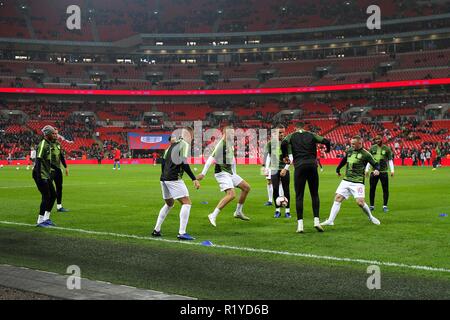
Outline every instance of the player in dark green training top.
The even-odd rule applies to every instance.
[[[375,208],[374,204],[375,202],[375,197],[376,189],[379,179],[381,182],[383,193],[383,211],[388,212],[389,187],[388,168],[389,166],[390,173],[392,178],[394,176],[394,172],[393,153],[391,148],[383,143],[383,139],[381,135],[377,135],[374,139],[374,144],[369,151],[375,159],[379,164],[380,168],[378,176],[373,175],[373,172],[371,172],[370,177],[370,208],[372,212]],[[369,162],[366,167],[366,174],[367,176],[371,167]]]
[[[368,162],[374,167],[373,176],[379,176],[379,165],[370,153],[363,148],[362,140],[360,136],[354,136],[351,141],[351,148],[346,153],[336,170],[338,176],[341,176],[340,171],[346,165],[346,170],[344,178],[337,189],[335,199],[329,217],[322,225],[334,225],[334,221],[340,209],[341,203],[352,195],[356,200],[357,203],[373,224],[379,225],[380,221],[372,215],[369,207],[365,201],[365,168]]]
[[[330,141],[316,134],[309,132],[304,129],[304,123],[300,122],[297,125],[297,131],[289,135],[283,140],[282,145],[283,157],[286,158],[289,156],[289,161],[293,160],[295,169],[294,174],[294,184],[296,196],[297,228],[297,233],[303,233],[303,204],[306,182],[308,182],[309,189],[312,201],[312,205],[314,217],[314,226],[319,232],[323,232],[323,228],[320,226],[319,215],[320,205],[319,190],[319,176],[317,170],[317,144],[324,144],[327,148],[328,153],[330,150]],[[280,174],[283,177],[288,171],[284,168]]]
[[[181,240],[195,240],[186,231],[192,203],[190,199],[188,190],[182,178],[184,173],[188,174],[193,182],[196,189],[200,189],[200,184],[193,173],[187,161],[190,149],[190,145],[193,135],[193,130],[190,128],[182,128],[181,138],[171,143],[170,147],[166,150],[161,161],[161,171],[160,183],[165,204],[161,209],[158,216],[156,224],[152,233],[153,237],[161,237],[161,227],[170,210],[173,208],[176,199],[181,203],[180,215],[180,222],[179,233],[177,238]]]
[[[51,126],[46,126],[41,130],[45,137],[38,145],[36,153],[36,162],[33,171],[32,176],[36,184],[36,185],[42,196],[39,214],[37,222],[37,227],[45,227],[56,226],[50,219],[50,215],[56,198],[56,193],[52,179],[53,169],[51,165],[52,163],[52,144],[54,141],[54,134],[57,130]]]
[[[287,198],[288,202],[285,211],[285,218],[291,218],[290,211],[290,175],[288,170],[284,176],[280,176],[283,169],[289,169],[289,165],[285,164],[281,148],[281,143],[285,137],[285,133],[286,129],[282,126],[278,126],[276,129],[278,132],[278,141],[275,140],[272,149],[272,140],[269,141],[266,146],[266,151],[265,168],[267,172],[271,178],[273,189],[273,199],[275,200],[275,205],[276,209],[274,217],[277,218],[281,217],[280,206],[276,202],[277,199],[280,195],[280,183],[281,183],[283,192],[283,196]]]

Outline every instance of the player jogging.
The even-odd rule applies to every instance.
[[[308,182],[312,202],[312,206],[314,217],[314,226],[318,232],[323,232],[323,228],[321,227],[319,218],[320,202],[318,190],[319,188],[319,176],[317,170],[317,144],[324,144],[329,152],[331,143],[329,140],[308,131],[304,130],[304,123],[300,122],[297,125],[297,131],[287,136],[282,142],[283,158],[293,159],[295,169],[294,174],[294,183],[296,196],[297,228],[297,233],[303,233],[304,229],[303,224],[303,205],[306,182]],[[284,168],[280,174],[282,177],[288,172]]]
[[[379,225],[380,221],[372,215],[369,207],[365,201],[365,184],[364,186],[365,176],[364,171],[368,162],[374,168],[373,175],[375,176],[379,175],[379,165],[371,154],[362,147],[362,140],[360,136],[354,136],[351,141],[351,147],[347,152],[336,169],[336,173],[341,176],[340,171],[346,164],[346,172],[344,178],[341,182],[336,191],[335,199],[328,219],[322,223],[323,226],[334,225],[334,221],[341,207],[341,203],[352,195],[355,198],[358,205],[368,217],[373,224]]]
[[[63,174],[61,168],[61,163],[65,170],[65,175],[68,176],[69,172],[65,159],[63,150],[61,149],[61,145],[58,140],[59,135],[57,129],[55,129],[53,142],[51,146],[52,150],[52,159],[51,166],[53,170],[52,173],[52,179],[55,183],[57,199],[57,212],[69,212],[69,210],[65,209],[62,205],[63,178]]]
[[[42,130],[44,138],[39,144],[37,150],[36,161],[32,175],[38,189],[42,196],[37,224],[38,227],[45,227],[56,226],[50,219],[50,215],[56,198],[56,192],[52,180],[52,172],[53,170],[51,166],[52,160],[52,152],[51,147],[55,137],[54,133],[56,130],[51,126],[47,125]]]
[[[283,156],[281,148],[281,143],[285,136],[285,129],[282,125],[277,127],[278,135],[278,141],[277,145],[272,147],[272,140],[267,143],[266,148],[266,153],[267,153],[265,165],[266,170],[268,170],[270,175],[273,188],[273,199],[277,199],[280,195],[280,183],[281,183],[284,195],[288,199],[288,203],[285,210],[285,217],[290,219],[290,175],[288,170],[285,175],[281,177],[281,173],[283,169],[289,170],[289,165],[284,164]],[[280,207],[275,203],[276,209],[274,216],[276,219],[281,217]],[[271,153],[274,152],[274,155]]]
[[[214,150],[208,159],[201,174],[196,178],[201,181],[206,175],[210,166],[215,162],[215,177],[221,191],[221,192],[225,192],[225,195],[219,202],[213,213],[209,214],[208,218],[211,224],[216,228],[216,219],[221,210],[236,197],[235,190],[236,187],[242,190],[238,202],[234,217],[246,221],[251,220],[243,212],[243,207],[246,199],[250,191],[250,185],[236,173],[236,160],[234,156],[234,130],[229,127],[225,127],[223,131],[224,136],[217,144]]]
[[[375,197],[376,189],[379,179],[381,182],[383,193],[383,210],[385,213],[389,211],[388,209],[389,189],[388,166],[389,164],[390,173],[392,178],[394,176],[394,172],[393,153],[390,147],[383,144],[383,140],[381,135],[377,135],[374,139],[375,144],[371,147],[369,151],[379,165],[379,170],[380,174],[376,176],[371,171],[370,178],[370,209],[372,212],[375,208],[374,204],[375,202]],[[366,177],[372,165],[368,162],[365,171]]]
[[[180,220],[179,233],[177,238],[181,240],[196,240],[186,232],[188,222],[192,203],[190,199],[188,190],[182,178],[185,171],[192,180],[196,189],[200,189],[200,185],[187,162],[187,158],[190,150],[190,144],[193,134],[192,128],[184,128],[182,131],[182,138],[172,143],[169,148],[165,151],[164,155],[161,159],[161,165],[162,171],[160,179],[160,183],[165,204],[161,209],[158,216],[156,224],[152,233],[153,237],[161,237],[161,227],[170,210],[173,208],[175,200],[179,201],[181,205],[180,214],[179,213]]]

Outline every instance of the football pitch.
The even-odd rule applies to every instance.
[[[382,191],[379,183],[374,214],[381,222],[380,226],[372,225],[351,198],[344,203],[333,227],[325,227],[325,233],[319,233],[314,229],[309,192],[305,194],[305,234],[297,234],[295,209],[291,208],[293,218],[273,218],[274,207],[264,207],[267,200],[266,181],[260,174],[260,166],[238,166],[238,172],[253,187],[243,211],[252,220],[244,221],[233,218],[236,201],[223,210],[217,218],[217,228],[210,225],[207,217],[222,196],[211,170],[197,191],[189,180],[185,177],[193,203],[187,232],[197,239],[192,242],[177,241],[180,205],[176,204],[162,226],[163,239],[154,239],[150,235],[162,204],[159,180],[160,166],[122,165],[122,171],[113,171],[110,165],[94,166],[70,166],[70,177],[65,177],[63,203],[70,213],[53,212],[51,217],[58,227],[49,229],[35,228],[40,198],[29,171],[22,167],[18,171],[15,166],[0,168],[0,264],[10,264],[65,274],[67,266],[79,265],[83,277],[205,299],[450,299],[450,167],[433,171],[428,167],[396,167],[396,177],[390,179],[390,213],[382,213]],[[327,219],[340,180],[334,172],[335,167],[328,166],[320,173],[321,221]],[[367,284],[370,265],[378,265],[380,269],[381,289],[368,290]],[[368,182],[366,182],[366,201],[369,197]],[[211,241],[212,246],[201,245],[205,241]],[[290,195],[294,195],[293,180]],[[295,208],[295,199],[290,206]]]

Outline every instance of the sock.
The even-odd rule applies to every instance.
[[[279,189],[279,196],[284,196],[284,190],[282,185],[280,182]]]
[[[241,213],[242,213],[242,211],[244,204],[242,204],[238,203],[237,205],[236,212]]]
[[[269,202],[273,202],[273,185],[271,184],[269,185],[267,185],[268,199]]]
[[[301,220],[298,220],[298,226],[297,230],[303,230],[303,219],[299,219]]]
[[[341,202],[334,201],[333,205],[331,209],[329,218],[327,219],[333,223],[336,217],[339,212],[341,206]]]
[[[280,208],[276,208],[276,212],[279,213],[280,213]]]
[[[61,209],[63,207],[62,204],[57,204],[57,209]]]
[[[214,219],[217,218],[217,217],[221,210],[217,208],[216,207],[212,214],[212,216]]]
[[[186,228],[188,223],[191,207],[191,205],[185,204],[183,205],[182,206],[180,212],[180,223],[179,234],[181,235],[186,233]]]
[[[290,213],[290,208],[286,208],[285,211],[285,213]]]
[[[37,224],[42,224],[40,223],[44,222],[44,216],[39,215],[38,217]]]
[[[320,222],[318,217],[314,217],[314,226],[320,225]]]
[[[161,209],[159,213],[159,214],[156,225],[154,229],[155,231],[160,232],[162,223],[163,223],[168,214],[173,207],[169,207],[166,203]]]
[[[51,212],[45,211],[44,217],[44,221],[51,219],[50,218],[50,213]]]
[[[370,220],[372,220],[372,216],[373,217],[370,210],[369,206],[366,203],[362,209],[364,213],[368,216]]]

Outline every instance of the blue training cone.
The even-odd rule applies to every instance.
[[[206,246],[213,246],[213,243],[211,241],[207,240],[205,242],[204,240],[201,244],[201,245]]]

